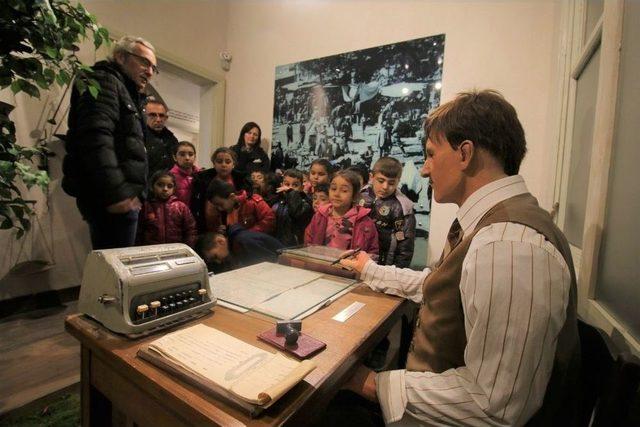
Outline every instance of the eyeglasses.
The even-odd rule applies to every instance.
[[[137,58],[142,66],[146,69],[150,68],[151,66],[154,75],[158,75],[159,71],[156,65],[152,64],[150,60],[140,55],[127,51],[127,55],[128,54]]]

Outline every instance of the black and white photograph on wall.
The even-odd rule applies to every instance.
[[[276,67],[272,153],[282,150],[283,169],[296,168],[307,172],[310,162],[317,158],[328,158],[337,170],[361,163],[369,169],[380,156],[393,156],[403,163],[402,190],[415,203],[418,237],[427,237],[429,228],[430,197],[427,178],[420,178],[419,171],[424,161],[424,140],[423,123],[428,113],[440,104],[444,56],[445,34],[406,41],[289,64]]]

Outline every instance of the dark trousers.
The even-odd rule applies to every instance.
[[[127,247],[134,246],[136,238],[137,225],[138,221],[138,211],[132,211],[122,214],[112,214],[103,210],[99,211],[88,212],[78,205],[85,221],[88,223],[91,237],[92,246],[94,250]]]
[[[318,421],[314,425],[314,427],[384,427],[384,422],[379,405],[375,403],[371,402],[355,393],[347,390],[340,390],[332,400]]]

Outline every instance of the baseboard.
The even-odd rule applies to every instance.
[[[47,291],[35,294],[18,297],[0,301],[0,320],[22,313],[28,312],[60,306],[68,302],[77,300],[79,296],[80,286],[74,286],[64,289]]]

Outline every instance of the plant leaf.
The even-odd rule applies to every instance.
[[[52,59],[57,59],[59,54],[59,50],[54,47],[50,46],[46,46],[44,50],[45,54],[51,58]]]
[[[92,85],[88,86],[88,88],[91,95],[94,99],[97,99],[99,93],[99,89],[96,87]]]

